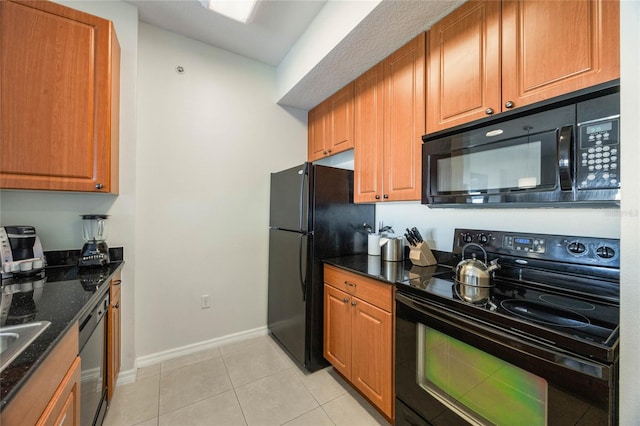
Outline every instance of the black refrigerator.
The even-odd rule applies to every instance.
[[[367,223],[372,226],[375,222],[374,205],[353,204],[353,171],[306,163],[271,175],[269,242],[268,313],[268,327],[271,334],[296,362],[312,372],[328,365],[323,356],[323,258],[367,252],[367,233],[362,224]]]

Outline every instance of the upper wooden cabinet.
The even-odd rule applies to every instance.
[[[353,148],[353,118],[354,84],[351,83],[308,112],[308,161],[313,161]]]
[[[434,25],[428,32],[427,77],[427,133],[433,132],[567,93],[611,80],[619,77],[619,2],[602,0],[557,1],[470,1]]]
[[[354,156],[354,202],[398,201],[419,200],[421,191],[421,137],[425,132],[425,34],[422,33],[355,81]]]
[[[120,48],[112,22],[47,1],[0,1],[1,84],[0,139],[0,188],[105,192],[118,193],[119,79],[120,61]]]

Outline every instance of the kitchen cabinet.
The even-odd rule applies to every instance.
[[[78,325],[76,324],[62,338],[52,351],[22,387],[19,392],[3,410],[0,416],[0,424],[13,425],[80,425],[80,360],[78,356],[79,344]]]
[[[313,109],[308,112],[308,158],[310,162],[353,148],[353,118],[354,84],[350,83]]]
[[[350,383],[366,397],[388,418],[393,419],[393,286],[327,265],[324,266],[324,356]]]
[[[81,363],[80,356],[76,358],[60,385],[43,414],[36,424],[36,426],[80,426],[80,404],[81,398],[80,393],[81,371]]]
[[[120,371],[121,363],[121,273],[117,273],[110,283],[110,303],[108,311],[108,320],[107,337],[108,341],[107,352],[107,400],[111,402],[117,383],[118,375]]]
[[[427,132],[430,133],[615,79],[619,77],[619,2],[606,0],[554,1],[469,1],[433,26],[428,33],[427,74]]]
[[[425,132],[425,34],[422,33],[358,78],[355,82],[354,151],[354,201],[362,203],[384,201],[400,201],[419,200],[421,195],[421,137]]]
[[[0,32],[1,54],[0,81],[2,88],[0,118],[0,188],[15,189],[83,191],[110,193],[118,193],[119,84],[120,50],[113,22],[48,1],[8,0],[0,2]]]

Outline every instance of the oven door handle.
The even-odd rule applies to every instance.
[[[558,136],[558,164],[560,187],[562,191],[570,191],[573,187],[573,175],[572,171],[573,167],[573,126],[565,126],[560,129]]]
[[[479,349],[491,354],[493,349],[498,345],[509,350],[513,355],[521,359],[528,357],[534,357],[563,370],[572,371],[573,374],[585,375],[600,380],[609,380],[611,372],[608,366],[589,361],[549,348],[535,336],[513,329],[506,332],[487,324],[480,320],[468,318],[459,313],[450,311],[446,308],[425,303],[400,293],[396,293],[397,310],[396,315],[403,315],[402,311],[411,310],[418,315],[418,322],[430,327],[439,328],[446,328],[452,331],[445,333],[464,341],[465,335],[477,342]],[[547,346],[553,346],[554,342],[545,341]],[[404,309],[399,305],[405,305]]]

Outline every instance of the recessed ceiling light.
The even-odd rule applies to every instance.
[[[258,0],[198,0],[207,8],[219,14],[243,23],[248,23],[251,19]]]

